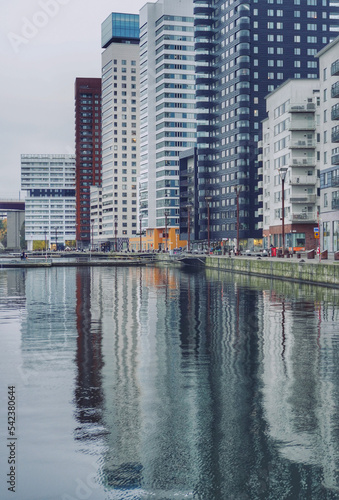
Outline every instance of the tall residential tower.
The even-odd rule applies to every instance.
[[[75,125],[76,177],[76,239],[78,248],[85,248],[89,246],[90,242],[93,238],[93,231],[90,221],[90,187],[101,185],[101,78],[76,78],[75,85]]]
[[[239,215],[239,238],[245,243],[248,238],[254,239],[262,237],[262,171],[258,156],[258,142],[260,138],[260,122],[265,116],[265,96],[288,78],[318,78],[318,62],[314,55],[334,37],[339,25],[337,1],[321,0],[270,0],[266,1],[194,0],[194,13],[198,109],[197,124],[198,172],[199,237],[206,240],[209,226],[211,239],[237,238],[237,215]]]
[[[101,237],[103,241],[118,249],[128,247],[129,237],[136,235],[138,228],[138,215],[137,180],[139,169],[139,146],[138,142],[139,126],[139,16],[134,14],[112,13],[102,24],[102,46],[105,50],[102,54],[102,226]],[[93,196],[97,195],[93,189]]]
[[[155,3],[148,3],[140,10],[140,116],[141,122],[140,149],[140,213],[142,217],[142,227],[149,228],[179,227],[179,152],[195,146],[196,139],[195,106],[195,73],[194,50],[193,1],[171,0],[159,0]]]

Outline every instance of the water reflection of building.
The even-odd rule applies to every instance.
[[[102,354],[102,336],[100,315],[96,315],[95,312],[92,282],[91,280],[92,268],[87,267],[77,269],[75,278],[76,282],[76,316],[77,346],[76,355],[77,375],[75,393],[77,427],[75,433],[75,438],[81,440],[86,439],[95,440],[105,431],[103,427],[103,398],[102,377],[101,370],[103,365]],[[97,294],[101,292],[98,289]]]
[[[0,287],[1,307],[5,309],[10,309],[14,308],[17,310],[20,308],[25,306],[26,302],[26,271],[20,271],[16,272],[10,271],[6,271],[4,272],[0,272]]]
[[[335,429],[337,391],[334,340],[336,318],[329,319],[332,309],[328,305],[325,328],[319,320],[326,314],[318,311],[311,300],[282,300],[280,296],[268,291],[267,281],[263,290],[239,278],[235,283],[232,275],[215,273],[186,273],[170,268],[98,268],[83,272],[77,282],[78,312],[78,384],[86,391],[92,385],[100,396],[87,399],[88,409],[98,420],[80,420],[86,413],[86,398],[80,399],[77,415],[81,426],[89,431],[76,434],[88,440],[100,434],[100,480],[106,489],[155,498],[191,497],[212,499],[229,498],[285,498],[285,492],[291,492],[290,498],[303,498],[321,483],[323,473],[325,487],[333,487],[338,442]],[[333,334],[327,328],[332,324]]]
[[[47,349],[49,344],[54,349],[61,344],[66,345],[68,341],[68,333],[70,329],[70,323],[73,327],[75,300],[75,285],[72,275],[74,276],[74,271],[66,268],[52,269],[37,269],[27,270],[25,281],[27,301],[27,316],[23,325],[23,340],[41,339],[44,345],[38,346]]]
[[[192,332],[177,334],[183,319],[179,298],[186,294],[180,292],[181,285],[177,273],[167,269],[110,268],[103,272],[97,268],[91,277],[90,292],[82,282],[83,293],[91,296],[91,322],[95,324],[95,318],[99,318],[102,334],[101,348],[103,364],[100,368],[103,397],[103,420],[106,432],[101,475],[105,487],[117,490],[125,488],[132,490],[144,490],[153,495],[189,494],[198,480],[200,448],[207,436],[199,427],[201,406],[198,402],[198,394],[205,381],[199,382],[200,371],[195,360],[190,364],[189,353],[184,354],[188,342],[194,353],[200,341],[194,338],[194,331],[198,318],[192,324]],[[210,407],[210,402],[203,410],[203,420]],[[200,442],[194,437],[201,434]],[[197,313],[201,313],[197,304]]]
[[[283,298],[266,295],[264,303],[264,326],[261,347],[263,355],[263,397],[264,417],[267,422],[269,434],[278,447],[280,455],[293,463],[306,466],[317,466],[325,487],[339,491],[338,473],[339,457],[339,443],[336,423],[339,417],[337,404],[338,398],[338,350],[337,337],[338,311],[327,303],[326,310],[331,310],[335,317],[323,327],[322,320],[324,313],[322,306],[311,300],[289,301]],[[308,488],[312,482],[309,476]]]

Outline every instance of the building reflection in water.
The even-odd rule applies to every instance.
[[[92,268],[87,267],[76,273],[76,327],[78,332],[76,354],[77,375],[75,392],[76,416],[79,426],[74,433],[77,440],[86,439],[94,441],[99,437],[106,432],[103,426],[103,401],[104,397],[102,383],[102,369],[103,365],[102,340],[102,332],[101,317],[96,308],[95,297],[101,295],[100,285],[97,287],[96,292],[94,297],[91,282],[91,278]]]
[[[339,453],[339,438],[336,431],[338,388],[337,347],[338,333],[336,329],[338,309],[327,303],[326,316],[316,301],[292,298],[296,291],[291,284],[290,293],[277,293],[268,281],[253,280],[252,285],[244,278],[215,273],[189,273],[167,268],[97,268],[77,271],[76,307],[78,336],[76,361],[78,372],[75,392],[77,427],[76,438],[90,443],[93,437],[101,439],[100,480],[107,489],[134,491],[137,499],[149,494],[156,498],[191,497],[212,499],[229,498],[288,498],[306,498],[311,492],[316,499],[322,484],[327,488],[335,488]],[[330,319],[333,310],[336,316]]]
[[[338,422],[338,386],[339,376],[338,355],[338,309],[329,304],[325,305],[308,300],[296,301],[291,299],[287,301],[282,297],[270,295],[265,296],[264,328],[261,343],[263,354],[263,399],[264,417],[267,421],[269,434],[279,446],[279,454],[296,464],[310,465],[319,468],[319,478],[325,487],[339,494],[339,436],[335,422]],[[334,317],[322,325],[322,318],[329,308]],[[281,337],[284,338],[284,356],[281,355]]]

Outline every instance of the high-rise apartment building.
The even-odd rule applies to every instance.
[[[101,235],[97,237],[98,242],[110,244],[112,248],[116,245],[118,250],[128,246],[130,238],[138,232],[138,195],[139,153],[139,16],[134,14],[112,13],[102,24],[102,46],[105,50],[102,54],[102,222]],[[92,190],[94,196],[97,196],[96,190]]]
[[[258,1],[204,0],[194,0],[194,13],[197,85],[197,134],[199,191],[197,203],[199,207],[200,238],[206,240],[209,226],[211,240],[237,237],[237,215],[239,215],[239,237],[245,245],[248,238],[261,238],[263,222],[259,210],[261,206],[262,190],[259,183],[262,179],[260,171],[261,165],[257,160],[257,145],[260,138],[260,122],[265,116],[265,96],[288,78],[318,78],[318,61],[313,56],[333,38],[339,26],[338,1],[320,0],[269,0],[265,2]],[[237,196],[240,205],[237,210]],[[207,222],[207,211],[210,215]]]
[[[76,163],[76,239],[78,248],[84,248],[89,247],[92,236],[92,231],[90,219],[90,187],[101,185],[101,78],[76,78],[75,85],[75,141]]]
[[[140,214],[142,218],[142,228],[174,228],[179,226],[179,153],[196,145],[195,79],[193,5],[192,1],[170,0],[160,0],[155,3],[148,3],[140,10],[140,118],[141,122],[140,135]]]
[[[25,200],[25,236],[28,250],[33,250],[35,241],[38,248],[44,248],[45,244],[49,247],[62,247],[69,243],[73,244],[75,237],[75,156],[60,154],[22,154],[21,159],[21,189],[28,191]]]

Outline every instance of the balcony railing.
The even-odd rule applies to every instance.
[[[299,213],[294,213],[290,214],[289,219],[290,217],[291,222],[314,222],[317,220],[317,216],[315,212],[303,212]]]
[[[339,75],[339,59],[337,59],[333,64],[332,62],[331,69],[331,74],[332,76]]]
[[[298,112],[298,113],[303,112],[314,112],[315,110],[315,103],[311,102],[313,103],[291,103],[288,108],[289,113],[293,113]]]
[[[304,166],[306,167],[315,166],[315,157],[309,157],[305,158],[301,157],[303,158],[292,158],[290,161],[290,166]]]
[[[335,104],[337,105],[332,106],[331,113],[331,119],[334,120],[338,120],[339,118],[339,104]]]
[[[291,142],[290,143],[289,148],[315,148],[315,141],[311,140],[299,140]]]
[[[315,122],[313,119],[311,120],[306,119],[302,120],[296,120],[292,119],[288,127],[290,131],[299,130],[307,130],[305,131],[311,130],[309,131],[315,130]]]
[[[335,82],[331,87],[331,96],[332,98],[336,98],[339,97],[339,82]]]
[[[289,183],[292,185],[315,185],[317,180],[316,176],[300,175],[302,176],[292,176]]]
[[[294,196],[290,197],[290,203],[294,204],[297,203],[307,203],[305,204],[313,203],[311,204],[316,203],[317,196],[314,193],[313,195],[299,196]]]

